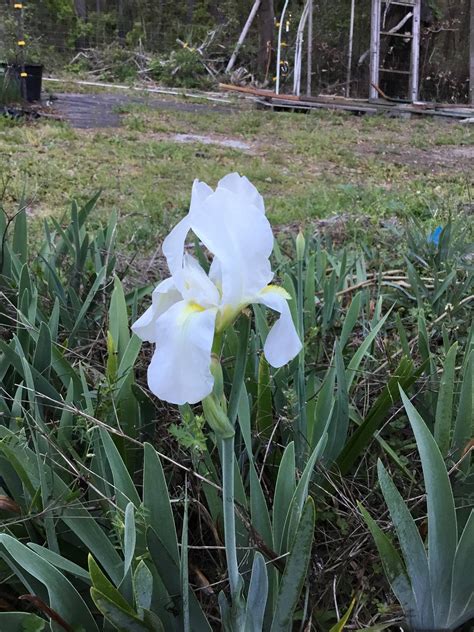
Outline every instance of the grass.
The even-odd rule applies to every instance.
[[[0,106],[4,106],[20,101],[20,91],[19,87],[18,82],[13,80],[6,75],[4,69],[0,67]]]
[[[145,250],[153,250],[160,237],[187,209],[192,181],[195,177],[214,185],[219,178],[233,170],[248,175],[265,197],[269,216],[273,224],[303,223],[335,214],[364,215],[376,222],[381,218],[416,216],[430,223],[439,223],[446,214],[461,204],[470,203],[469,182],[472,178],[473,134],[469,127],[428,118],[401,120],[378,116],[360,117],[323,111],[313,114],[274,113],[247,109],[226,113],[211,110],[194,113],[153,109],[145,105],[122,107],[124,125],[120,129],[74,130],[65,123],[48,120],[19,125],[0,120],[0,156],[4,178],[10,175],[5,202],[13,209],[23,194],[26,198],[29,214],[38,220],[51,215],[60,218],[71,197],[86,198],[98,189],[104,190],[98,207],[106,217],[114,207],[121,213],[120,239],[123,244],[132,241]],[[206,134],[216,139],[231,138],[249,143],[252,151],[246,152],[212,144],[178,143],[173,139],[176,133]]]

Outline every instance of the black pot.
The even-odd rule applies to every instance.
[[[41,101],[42,78],[43,66],[39,64],[24,64],[24,71],[27,75],[22,83],[22,95],[28,102]]]
[[[41,101],[42,78],[43,66],[39,64],[25,64],[23,67],[16,63],[8,64],[2,63],[1,66],[5,74],[19,84],[22,98],[29,102]],[[21,76],[24,72],[27,76]]]

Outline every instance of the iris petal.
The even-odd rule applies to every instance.
[[[191,199],[190,210],[188,214],[176,225],[165,239],[163,243],[163,252],[166,258],[171,275],[173,276],[180,271],[183,265],[184,247],[187,235],[191,228],[191,219],[194,212],[199,209],[206,199],[213,191],[208,185],[195,179],[193,185]]]
[[[200,265],[197,260],[187,253],[184,258],[184,265],[182,275],[182,292],[183,298],[194,302],[206,307],[216,306],[219,302],[220,298],[218,289]]]
[[[174,404],[197,403],[212,392],[214,381],[210,370],[211,354],[215,325],[216,309],[205,309],[188,301],[180,301],[171,307],[156,321],[156,349],[148,369],[148,384],[152,392],[161,399]]]
[[[262,291],[255,302],[261,303],[270,308],[280,313],[280,317],[273,326],[267,336],[264,347],[264,354],[268,361],[273,367],[278,368],[289,362],[300,352],[302,345],[294,324],[288,304],[288,296],[286,292],[280,288],[271,286]]]
[[[270,282],[273,276],[269,259],[273,246],[273,234],[268,220],[248,198],[243,198],[223,187],[219,187],[216,192],[209,196],[192,217],[192,229],[218,261],[222,280],[222,303],[238,306],[243,303],[249,302],[249,298],[256,294]]]
[[[222,187],[227,189],[241,198],[252,204],[263,213],[265,213],[265,208],[263,198],[255,187],[245,176],[241,176],[236,172],[227,175],[219,181],[217,188],[218,189]]]
[[[152,304],[136,322],[132,326],[132,330],[142,341],[152,342],[156,342],[156,320],[167,310],[174,304],[183,298],[176,288],[172,278],[168,278],[161,282],[154,290],[152,296]]]

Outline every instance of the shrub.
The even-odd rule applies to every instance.
[[[155,57],[150,64],[150,70],[151,76],[159,82],[165,85],[187,88],[201,88],[211,84],[211,80],[205,68],[202,58],[197,49],[186,46],[170,53],[169,57]]]

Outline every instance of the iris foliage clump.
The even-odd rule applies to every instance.
[[[112,214],[105,225],[90,229],[97,197],[80,207],[74,202],[67,221],[45,221],[43,243],[29,244],[27,211],[0,210],[0,518],[0,572],[4,586],[0,630],[260,631],[369,629],[442,630],[468,629],[474,612],[471,561],[474,553],[473,474],[472,465],[474,352],[472,239],[462,218],[446,223],[435,245],[421,226],[412,226],[385,252],[356,244],[337,249],[323,236],[310,234],[276,239],[270,262],[279,291],[300,341],[277,367],[262,351],[277,317],[255,300],[243,301],[210,343],[206,393],[171,406],[151,393],[146,375],[152,352],[129,328],[142,314],[153,286],[140,282],[132,264],[116,250],[117,215]],[[197,236],[188,249],[204,274],[209,270],[211,249],[197,223]],[[212,277],[222,300],[222,269]]]

